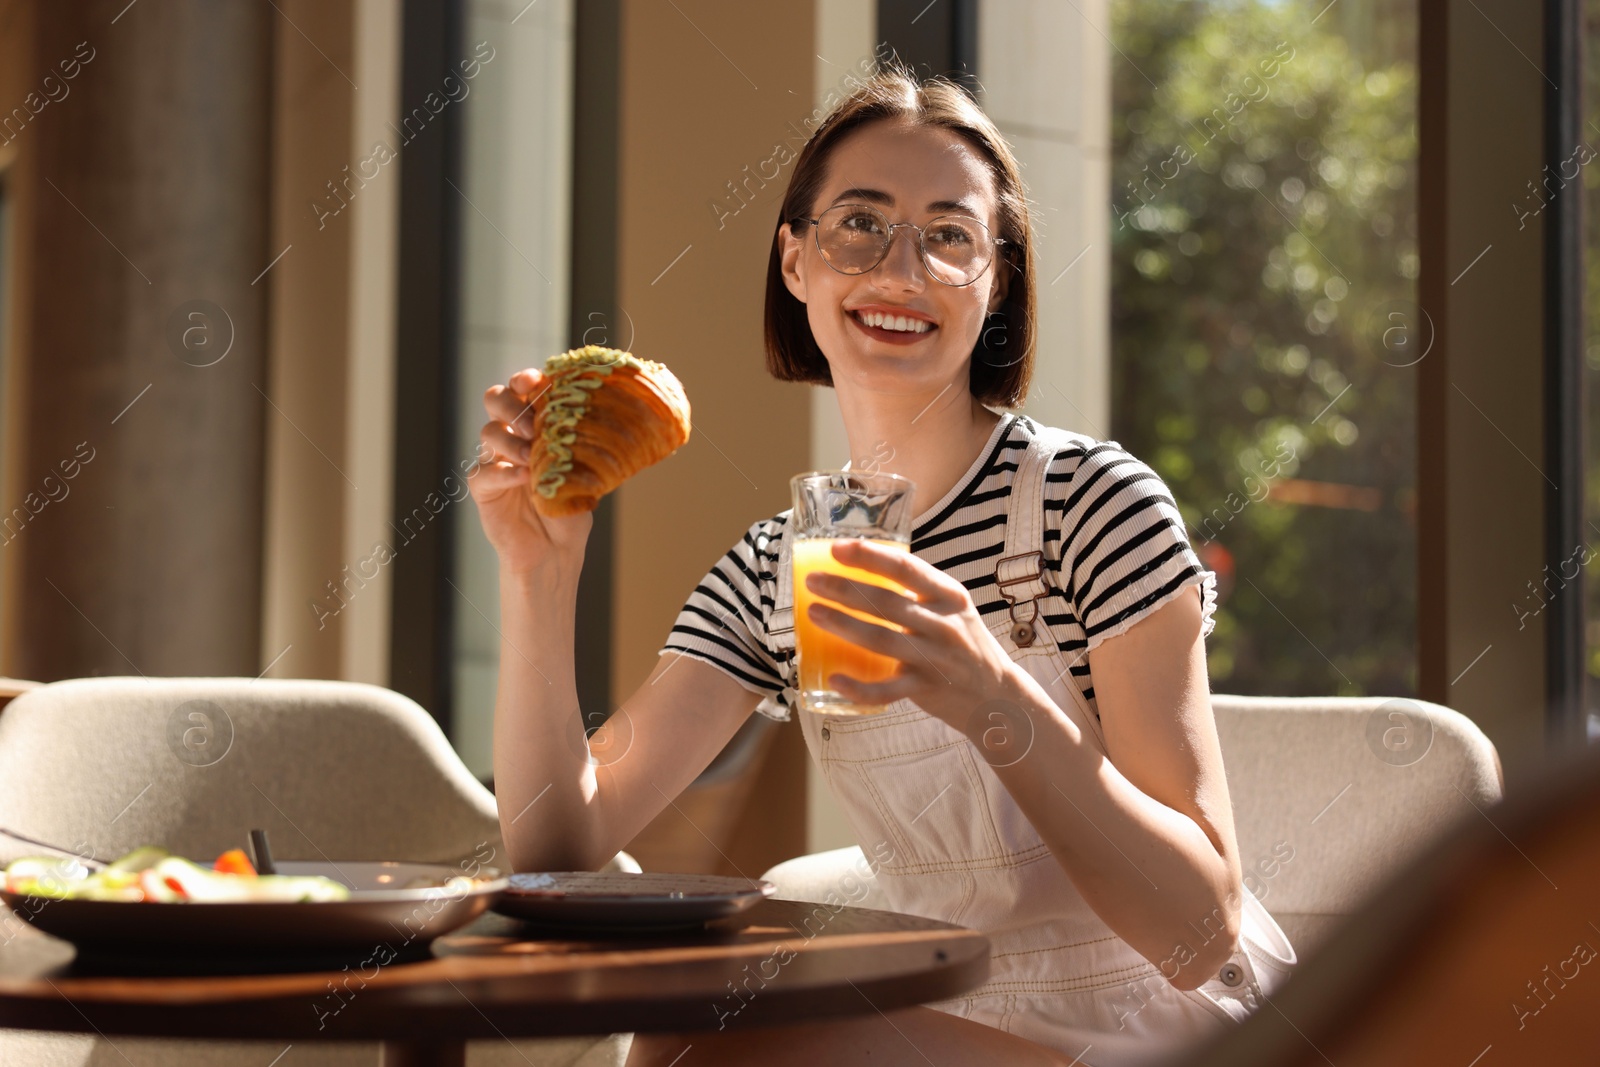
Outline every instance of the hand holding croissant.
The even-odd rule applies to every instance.
[[[689,439],[689,406],[680,381],[662,365],[611,349],[590,346],[550,358],[543,372],[532,368],[513,374],[508,385],[492,385],[483,397],[489,420],[481,430],[480,464],[468,481],[487,537],[497,550],[503,572],[566,571],[580,564],[591,523],[588,516],[602,496],[639,470],[664,458]]]

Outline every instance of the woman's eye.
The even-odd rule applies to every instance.
[[[957,226],[942,226],[930,230],[928,234],[929,241],[939,247],[949,248],[966,246],[973,243],[973,237],[964,228]]]
[[[868,213],[854,213],[846,216],[840,223],[841,228],[853,232],[873,234],[881,232],[881,224],[878,219]]]

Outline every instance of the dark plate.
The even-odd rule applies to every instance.
[[[323,902],[143,903],[42,898],[0,890],[0,898],[13,912],[40,930],[74,944],[81,952],[112,957],[135,957],[144,952],[196,956],[246,952],[270,956],[339,955],[386,945],[398,955],[416,951],[437,937],[461,927],[483,913],[507,884],[497,871],[481,868],[469,888],[442,888],[446,880],[463,874],[459,867],[434,864],[356,861],[348,862],[279,862],[277,872],[288,875],[324,875],[353,889],[350,900]]]
[[[493,906],[500,913],[537,924],[592,929],[655,929],[693,927],[739,914],[776,892],[771,883],[740,878],[689,874],[602,872],[548,872],[513,874],[506,889]]]

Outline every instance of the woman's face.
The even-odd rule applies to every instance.
[[[987,315],[1004,301],[1000,253],[977,280],[959,288],[931,278],[919,256],[916,232],[898,227],[884,261],[862,275],[838,273],[820,257],[812,226],[780,227],[783,272],[790,292],[805,305],[815,340],[828,361],[835,384],[846,382],[876,391],[905,395],[968,380],[967,365]],[[835,204],[870,204],[892,223],[912,222],[921,227],[940,215],[964,215],[977,219],[999,236],[998,201],[990,168],[966,140],[949,130],[886,119],[862,127],[839,141],[826,165],[826,179],[811,210],[813,219]],[[880,315],[919,321],[900,331],[874,324]]]

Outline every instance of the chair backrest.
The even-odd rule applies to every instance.
[[[78,679],[46,685],[20,695],[0,715],[0,827],[73,849],[85,844],[102,860],[150,843],[202,862],[246,842],[250,828],[267,829],[277,859],[403,859],[450,862],[470,855],[486,844],[502,855],[494,797],[468,772],[432,718],[408,698],[380,687],[347,682],[219,678],[111,678]],[[9,844],[7,860],[24,850]]]
[[[1502,798],[1503,782],[1497,755],[1487,737],[1469,719],[1445,707],[1417,700],[1374,698],[1266,698],[1217,695],[1212,698],[1227,773],[1246,888],[1255,893],[1301,953],[1318,945],[1342,917],[1356,912],[1370,892],[1464,818],[1474,819]]]
[[[1600,899],[1600,747],[1552,755],[1538,778],[1483,818],[1467,818],[1395,872],[1273,998],[1239,1027],[1230,1028],[1206,1049],[1171,1061],[1171,1067],[1323,1067],[1327,1064],[1397,1067],[1420,1065],[1594,1064],[1600,1047],[1600,983],[1587,965],[1596,959],[1595,902]]]

